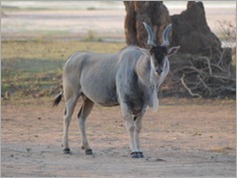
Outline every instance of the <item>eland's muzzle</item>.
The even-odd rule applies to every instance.
[[[161,75],[163,71],[163,70],[161,67],[157,67],[156,69],[156,73],[159,75]]]

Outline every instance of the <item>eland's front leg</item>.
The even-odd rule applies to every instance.
[[[137,147],[137,153],[136,153],[139,158],[144,158],[143,154],[140,148],[140,145],[139,136],[142,126],[142,118],[145,112],[142,112],[142,113],[134,117],[135,126],[135,130],[134,132],[135,136],[135,140]]]
[[[132,115],[127,108],[123,106],[122,109],[123,109],[123,113],[125,125],[128,131],[130,138],[130,149],[131,153],[130,154],[132,158],[139,158],[138,151],[139,153],[139,151],[136,138],[135,129],[136,129],[134,120],[133,119]]]
[[[90,147],[87,139],[85,125],[86,119],[90,113],[93,107],[94,103],[90,100],[87,97],[86,100],[85,98],[82,106],[78,114],[78,121],[80,129],[81,135],[82,145],[82,149],[85,150],[86,155],[92,155],[93,153],[91,148]]]

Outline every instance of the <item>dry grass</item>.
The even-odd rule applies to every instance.
[[[2,95],[5,99],[13,96],[18,97],[32,96],[35,97],[55,94],[58,90],[61,83],[62,68],[67,57],[68,57],[73,53],[77,51],[85,50],[98,52],[105,53],[109,53],[116,52],[126,45],[123,43],[114,43],[92,42],[61,41],[56,41],[33,40],[29,41],[2,41],[2,72],[1,70],[2,78]]]

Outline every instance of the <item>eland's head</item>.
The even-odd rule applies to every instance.
[[[162,36],[163,38],[163,43],[161,44],[156,45],[154,41],[154,34],[150,26],[143,22],[148,34],[148,39],[147,44],[150,46],[149,51],[151,58],[150,57],[151,63],[151,65],[155,71],[157,75],[162,75],[163,71],[164,73],[164,68],[167,62],[169,56],[177,52],[180,47],[179,46],[175,47],[169,48],[169,41],[168,37],[172,27],[172,24],[169,24],[165,29]]]

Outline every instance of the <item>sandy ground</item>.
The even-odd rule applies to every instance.
[[[235,101],[221,100],[196,100],[174,99],[161,99],[159,111],[154,113],[149,109],[144,117],[142,133],[140,137],[141,143],[145,157],[144,159],[133,159],[129,157],[129,151],[128,146],[129,140],[127,132],[124,126],[119,107],[105,108],[99,106],[95,106],[87,121],[87,130],[89,141],[94,152],[94,156],[86,156],[81,148],[80,137],[75,114],[71,124],[69,137],[72,151],[72,155],[63,155],[61,144],[62,132],[62,114],[64,102],[61,103],[58,108],[51,108],[51,99],[47,98],[42,99],[37,99],[13,101],[2,101],[2,113],[1,126],[2,132],[1,136],[2,142],[1,168],[2,176],[34,176],[39,177],[43,176],[52,177],[50,176],[68,177],[72,176],[83,177],[167,177],[186,176],[190,177],[197,176],[235,176],[236,172],[236,145],[235,147],[236,134]],[[79,110],[80,101],[77,106]]]
[[[57,108],[52,108],[49,98],[38,99],[13,101],[2,101],[1,130],[1,170],[2,176],[38,176],[53,176],[68,177],[72,176],[97,177],[168,177],[185,176],[189,177],[196,176],[236,176],[236,127],[235,102],[222,100],[202,100],[160,99],[161,105],[158,112],[154,113],[149,110],[144,117],[143,127],[140,139],[145,157],[144,159],[130,159],[128,146],[129,140],[127,132],[124,126],[119,107],[109,108],[95,107],[88,119],[88,137],[94,152],[94,156],[86,156],[80,148],[80,138],[75,113],[70,129],[70,143],[73,155],[64,155],[61,148],[63,103]],[[33,36],[45,34],[47,38],[52,35],[88,35],[104,34],[124,39],[123,24],[125,14],[124,10],[113,11],[109,10],[105,11],[31,11],[12,11],[6,12],[6,17],[1,18],[1,31],[2,39]],[[208,22],[214,30],[217,20],[235,20],[235,9],[215,9],[215,11],[206,10]]]
[[[65,37],[70,38],[75,40],[84,39],[89,37],[111,38],[116,39],[121,41],[125,41],[124,28],[124,21],[126,13],[125,10],[117,9],[119,10],[49,10],[19,10],[3,11],[7,15],[1,18],[1,29],[2,39],[21,38],[32,37],[38,36],[47,38],[52,37]],[[206,8],[206,18],[209,25],[211,29],[214,33],[218,34],[223,30],[221,30],[219,22],[225,22],[223,21],[231,22],[235,27],[236,13],[236,8],[234,7],[232,8],[225,8],[221,9],[217,8]],[[185,9],[174,8],[176,9],[169,9],[171,15],[178,14]]]

